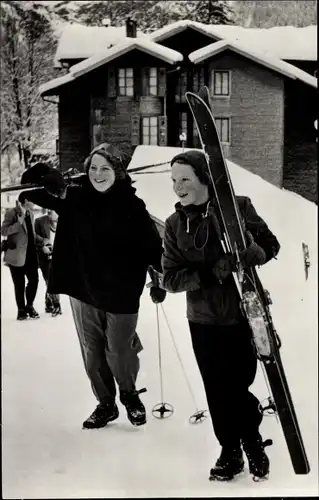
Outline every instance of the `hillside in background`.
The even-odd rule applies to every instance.
[[[249,1],[243,0],[237,0],[230,3],[233,10],[233,19],[234,23],[248,28],[268,28],[276,26],[290,26],[302,27],[317,24],[317,0],[253,0]]]

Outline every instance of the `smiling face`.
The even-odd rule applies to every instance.
[[[92,157],[90,166],[88,172],[88,176],[92,185],[96,190],[100,192],[104,192],[108,190],[114,184],[115,180],[115,174],[111,163],[105,158],[99,154],[94,154]]]
[[[190,165],[182,163],[174,163],[172,166],[172,172],[171,176],[173,183],[173,189],[183,206],[186,206],[191,204],[198,205],[205,203],[209,198],[208,186],[201,183]]]

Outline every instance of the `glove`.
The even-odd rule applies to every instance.
[[[1,252],[5,252],[9,249],[15,249],[17,244],[12,241],[6,239],[6,240],[1,241]]]
[[[161,303],[165,300],[166,296],[166,291],[163,289],[158,287],[152,286],[150,289],[150,296],[153,302],[153,303],[158,304],[156,303]]]
[[[264,264],[266,260],[266,254],[262,247],[261,247],[255,242],[253,237],[251,233],[247,230],[246,235],[248,245],[243,251],[239,252],[239,257],[241,264],[244,269]],[[225,254],[220,258],[214,266],[212,271],[214,275],[219,281],[223,281],[225,279],[233,272],[237,270],[236,266],[237,260],[236,256],[231,254]]]
[[[262,247],[257,244],[254,240],[252,234],[248,231],[246,231],[246,236],[248,245],[247,245],[246,249],[239,253],[240,260],[243,268],[248,268],[253,267],[257,265],[263,265],[266,261],[266,254]]]

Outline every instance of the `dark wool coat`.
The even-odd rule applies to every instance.
[[[117,181],[107,193],[98,193],[86,177],[81,186],[68,186],[65,200],[50,195],[43,189],[28,190],[28,199],[40,206],[55,210],[59,215],[52,258],[52,264],[48,287],[48,293],[65,294],[103,310],[114,313],[137,313],[139,306],[139,301],[146,279],[147,266],[152,265],[161,272],[162,241],[146,209],[143,201],[135,195],[135,190],[131,185],[129,180]]]
[[[165,224],[164,251],[162,262],[163,268],[163,285],[171,293],[187,291],[187,318],[191,321],[206,324],[227,325],[239,323],[242,318],[238,293],[232,275],[227,278],[221,283],[213,276],[212,269],[214,265],[224,253],[213,224],[214,203],[211,202],[207,218],[202,218],[208,205],[182,207],[180,203],[176,203],[176,212],[167,219]],[[279,243],[266,224],[258,215],[249,198],[237,196],[237,201],[246,230],[251,232],[256,243],[263,248],[266,254],[266,262],[277,255],[280,247]]]

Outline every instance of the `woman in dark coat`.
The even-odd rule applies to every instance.
[[[104,426],[118,417],[119,413],[115,400],[116,392],[115,380],[119,386],[120,400],[125,405],[128,417],[133,425],[140,425],[146,422],[145,408],[135,387],[139,366],[138,353],[143,349],[136,331],[140,298],[145,282],[148,265],[152,265],[156,270],[161,271],[162,241],[146,209],[143,201],[136,196],[122,158],[122,153],[110,144],[103,144],[93,150],[85,162],[86,175],[80,186],[65,186],[61,173],[53,168],[44,176],[40,174],[42,184],[47,188],[28,191],[29,198],[39,205],[55,211],[59,216],[54,244],[48,288],[48,293],[69,295],[74,319],[86,371],[99,404],[93,413],[82,425],[86,428],[95,428]],[[33,168],[31,173],[25,172],[22,182],[35,182],[42,165]],[[153,287],[150,292],[154,302],[164,300],[165,294],[163,290]]]
[[[176,205],[176,211],[166,220],[163,261],[163,284],[167,290],[174,293],[187,291],[187,312],[193,348],[202,378],[215,434],[222,448],[221,455],[210,472],[213,479],[229,480],[244,469],[242,446],[246,453],[251,473],[259,479],[268,475],[269,463],[259,431],[262,416],[259,410],[259,401],[248,389],[255,379],[257,362],[253,347],[250,329],[241,311],[239,296],[232,275],[236,268],[233,256],[224,253],[213,223],[215,202],[204,155],[199,151],[190,151],[176,156],[171,162],[173,188],[180,200]],[[247,232],[248,246],[240,255],[243,267],[262,265],[278,254],[280,245],[265,223],[257,214],[249,198],[237,197],[239,207]]]

